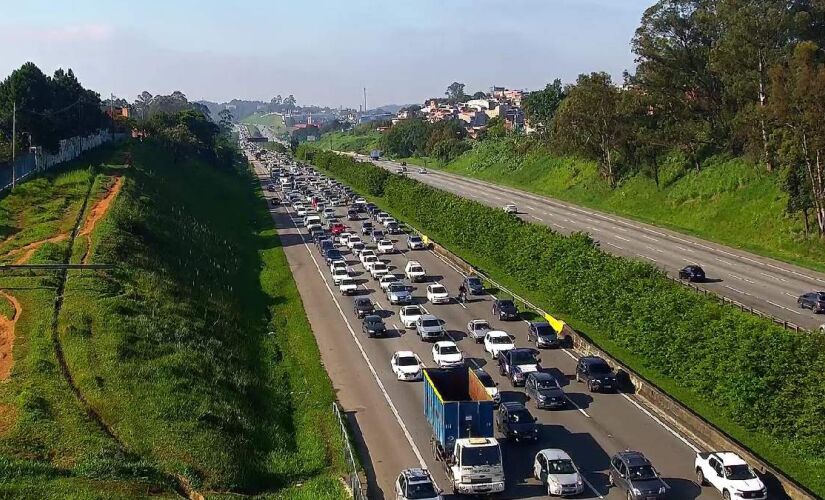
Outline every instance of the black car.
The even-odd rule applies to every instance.
[[[514,320],[518,319],[518,311],[513,301],[509,299],[497,299],[493,301],[492,310],[492,314],[500,320]]]
[[[354,304],[353,308],[354,312],[359,319],[363,318],[368,315],[375,311],[374,305],[370,299],[365,297],[359,297],[354,300]]]
[[[383,231],[381,230],[373,230],[371,234],[371,237],[373,241],[377,243],[378,241],[383,240],[385,236]]]
[[[825,292],[819,291],[821,292],[813,292],[804,294],[799,297],[797,301],[799,306],[804,309],[806,308],[810,309],[815,313],[825,312]]]
[[[605,392],[617,390],[617,379],[612,369],[605,360],[597,356],[586,356],[579,359],[576,368],[576,380],[579,382],[585,382],[591,392]]]
[[[365,206],[366,211],[371,215],[378,211],[378,207],[375,204],[371,203],[367,203]]]
[[[361,231],[362,235],[370,235],[373,230],[373,226],[372,222],[367,221],[362,224],[362,226]]]
[[[515,348],[507,350],[500,351],[498,357],[499,373],[503,376],[507,376],[514,387],[525,385],[527,374],[541,370],[540,359],[538,357],[539,351],[531,348]]]
[[[324,256],[327,263],[328,264],[334,261],[344,259],[341,253],[338,249],[334,248],[330,248],[324,251]]]
[[[694,265],[688,265],[679,271],[679,279],[683,279],[692,282],[701,282],[705,281],[706,277],[704,270],[700,266]]]
[[[387,230],[389,234],[399,234],[401,231],[399,224],[396,222],[389,222],[386,226]]]
[[[670,488],[660,477],[658,473],[651,463],[641,452],[626,450],[615,454],[610,460],[609,479],[610,484],[618,488],[626,493],[628,500],[659,500],[667,497]]]
[[[523,441],[538,441],[539,437],[539,428],[536,424],[537,420],[522,403],[516,402],[502,402],[499,406],[497,416],[497,423],[499,431],[508,439],[516,442]]]
[[[362,332],[368,335],[370,338],[378,336],[384,336],[386,333],[386,326],[380,316],[371,314],[365,316],[362,322]]]
[[[537,409],[551,408],[553,409],[565,407],[567,402],[565,395],[558,382],[553,376],[545,372],[534,372],[527,375],[525,386],[525,392],[528,398],[532,398],[535,403]]]
[[[358,212],[354,210],[348,210],[347,215],[347,220],[354,221],[356,221],[360,219]]]
[[[319,250],[323,253],[330,249],[334,248],[334,242],[330,239],[321,239],[323,240],[319,240],[318,245]]]
[[[546,322],[530,322],[528,328],[527,340],[535,342],[536,348],[541,348],[560,347],[561,342],[555,330]]]
[[[480,295],[484,294],[484,289],[483,282],[480,277],[472,276],[468,276],[463,279],[463,284],[469,295]]]

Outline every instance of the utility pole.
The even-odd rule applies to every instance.
[[[12,191],[15,187],[16,181],[16,170],[15,166],[16,150],[16,99],[13,104],[13,118],[12,141]]]
[[[364,94],[364,113],[366,114],[368,108],[367,107],[367,90],[365,86],[363,90]]]

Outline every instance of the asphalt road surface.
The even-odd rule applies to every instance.
[[[806,329],[813,330],[825,323],[825,318],[797,306],[797,297],[803,293],[825,289],[825,274],[728,247],[684,234],[518,190],[439,171],[430,170],[425,174],[418,174],[418,166],[408,166],[408,175],[422,182],[490,206],[501,207],[511,203],[517,205],[521,217],[530,222],[545,224],[557,231],[567,234],[577,231],[590,233],[606,252],[621,256],[648,260],[673,276],[678,276],[678,270],[689,264],[699,264],[705,271],[709,280],[697,286]],[[401,164],[388,160],[378,160],[375,164],[393,171]],[[362,155],[350,155],[369,162],[369,157]]]
[[[361,323],[352,312],[353,298],[339,295],[323,259],[291,210],[284,206],[271,210],[328,370],[345,410],[351,413],[361,451],[367,458],[372,498],[394,498],[392,485],[401,468],[423,466],[430,468],[440,488],[450,492],[442,466],[431,457],[429,445],[431,430],[424,416],[422,382],[397,382],[388,362],[396,350],[413,350],[427,366],[432,366],[431,344],[420,341],[413,331],[401,328],[398,306],[391,306],[355,256],[347,251],[343,252],[361,289],[360,296],[369,296],[377,305],[391,333],[386,338],[370,339],[360,332]],[[619,450],[634,449],[642,452],[653,462],[671,488],[672,498],[719,498],[715,491],[697,486],[693,480],[693,461],[697,447],[651,415],[634,396],[625,394],[591,394],[573,378],[577,355],[568,349],[542,351],[542,366],[561,382],[570,403],[565,410],[547,411],[528,406],[541,425],[541,440],[535,444],[503,444],[507,489],[504,498],[546,498],[542,488],[532,476],[532,462],[537,450],[554,447],[567,450],[588,480],[582,498],[624,498],[624,494],[607,484],[608,457]],[[525,400],[521,389],[513,389],[505,378],[499,376],[494,362],[484,354],[482,346],[465,337],[465,323],[474,318],[488,319],[493,327],[516,335],[516,345],[527,346],[525,321],[501,322],[491,318],[491,296],[477,296],[465,304],[432,305],[425,301],[426,283],[415,286],[414,301],[446,322],[446,327],[470,364],[486,369],[500,385],[503,400]],[[382,257],[394,274],[401,274],[407,260],[419,260],[428,273],[428,282],[442,282],[454,296],[462,278],[460,271],[430,251],[406,251],[405,235],[394,236],[398,253]],[[256,171],[262,183],[268,182],[268,173],[255,161]],[[347,222],[351,228],[360,228],[360,222]],[[281,196],[280,191],[265,196]]]

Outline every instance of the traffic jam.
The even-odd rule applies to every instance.
[[[478,276],[467,275],[445,258],[431,251],[426,237],[414,231],[340,183],[284,155],[262,153],[255,165],[275,217],[300,238],[337,306],[343,320],[341,341],[355,341],[373,367],[389,403],[398,408],[399,422],[422,461],[398,473],[393,494],[397,498],[420,499],[441,498],[444,494],[477,495],[499,494],[504,498],[541,498],[547,496],[644,499],[712,497],[766,499],[767,490],[750,466],[734,453],[702,451],[617,388],[616,374],[603,358],[577,355],[548,321],[531,311],[519,310],[519,303]]]

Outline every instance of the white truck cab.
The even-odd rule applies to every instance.
[[[505,488],[505,479],[500,446],[495,438],[462,438],[455,441],[453,456],[454,460],[450,467],[452,484],[454,492],[461,494],[482,494],[503,492]]]

